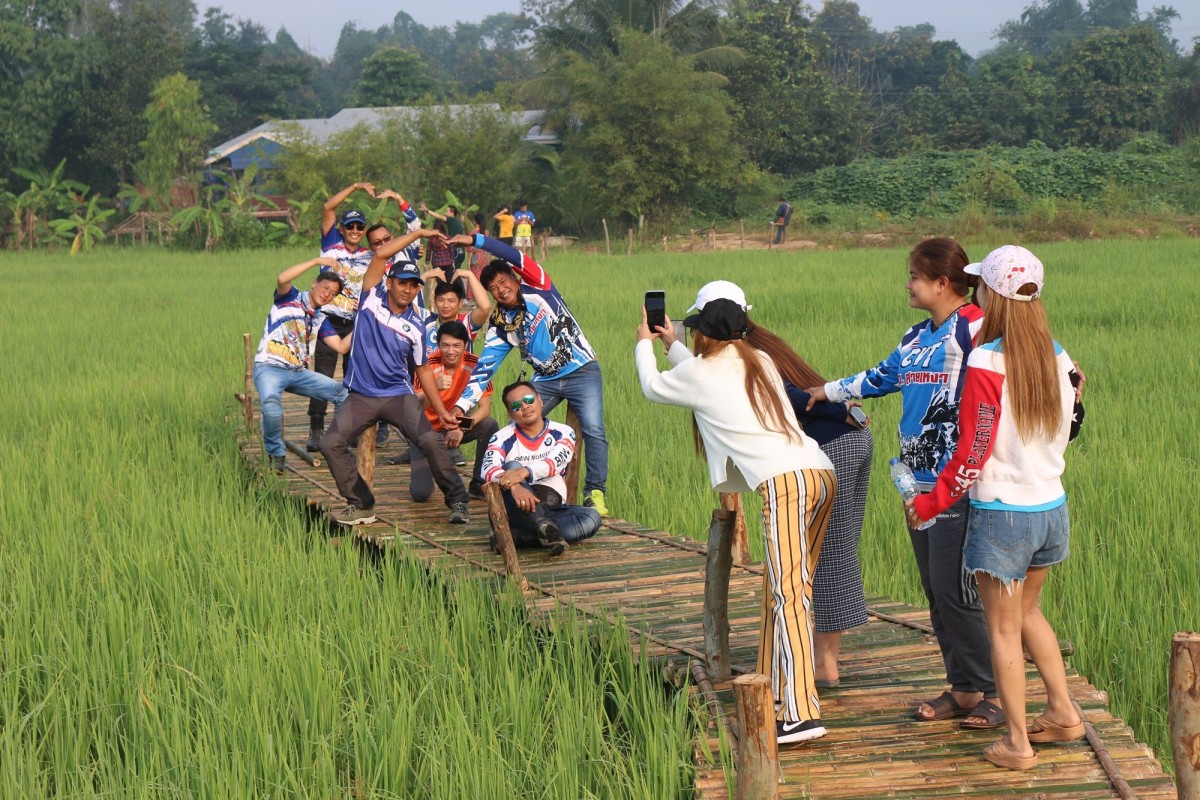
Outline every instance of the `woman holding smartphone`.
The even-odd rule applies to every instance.
[[[725,298],[709,299],[697,298],[698,312],[683,321],[695,330],[692,353],[676,339],[671,321],[651,332],[644,311],[634,355],[643,392],[650,401],[692,409],[696,450],[706,457],[711,485],[717,492],[740,492],[757,489],[762,498],[766,564],[757,671],[770,675],[776,706],[776,731],[779,744],[802,742],[825,735],[813,671],[811,607],[812,579],[835,496],[836,482],[832,464],[818,446],[802,432],[784,392],[783,381],[769,358],[745,342],[751,328],[741,304]],[[662,337],[673,369],[659,373],[652,340]]]
[[[1066,445],[1076,434],[1084,413],[1073,388],[1081,382],[1068,355],[1052,336],[1041,298],[1044,267],[1029,250],[1012,244],[993,251],[980,263],[968,265],[967,272],[983,276],[976,297],[987,313],[977,346],[968,357],[960,414],[960,443],[952,459],[942,468],[933,491],[908,501],[908,515],[914,527],[968,496],[971,509],[964,559],[965,568],[977,578],[992,642],[992,660],[1010,732],[985,750],[983,756],[996,765],[1022,771],[1036,766],[1038,759],[1029,742],[1061,742],[1084,737],[1084,726],[1069,696],[1064,666],[1056,635],[1041,612],[1039,598],[1050,567],[1068,557],[1069,516],[1062,481]],[[1022,642],[1028,650],[1045,684],[1048,708],[1025,729],[1025,676]]]
[[[978,278],[964,271],[970,260],[961,246],[950,238],[932,238],[917,244],[910,253],[907,288],[909,306],[928,312],[930,316],[905,332],[898,347],[875,367],[852,376],[808,389],[812,402],[877,397],[900,391],[902,404],[899,438],[901,460],[914,470],[919,487],[928,492],[941,469],[953,454],[959,438],[958,411],[965,375],[965,364],[983,321],[983,311],[967,299]],[[909,528],[910,539],[951,690],[917,705],[915,715],[921,722],[964,717],[963,728],[997,728],[1005,723],[992,671],[991,648],[974,578],[963,572],[962,559],[969,509],[965,498],[940,513],[934,526],[922,531]]]

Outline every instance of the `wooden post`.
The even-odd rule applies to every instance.
[[[489,482],[484,485],[484,491],[487,501],[489,518],[494,535],[504,563],[506,574],[509,578],[518,581],[524,590],[528,585],[522,573],[511,533],[500,486],[493,482]]]
[[[775,228],[775,223],[771,223],[770,227],[769,227],[767,243],[768,243],[768,250],[771,250],[773,248],[773,244]]]
[[[569,505],[577,505],[579,497],[579,485],[583,451],[584,447],[579,417],[572,405],[568,403],[566,419],[566,423],[574,430],[576,438],[576,448],[575,455],[569,463],[564,478],[568,495],[563,501]]]
[[[713,510],[708,535],[703,614],[705,669],[714,680],[723,681],[731,678],[731,666],[729,646],[728,598],[730,571],[732,564],[731,545],[736,514],[726,509]]]
[[[244,381],[244,390],[238,399],[241,401],[248,431],[253,432],[254,427],[252,402],[254,386],[253,381],[253,375],[254,353],[251,343],[250,333],[243,333],[245,366]]]
[[[1173,636],[1169,672],[1168,711],[1176,782],[1179,798],[1200,798],[1200,634],[1193,632],[1179,632]]]
[[[604,228],[606,247],[606,254],[611,257],[611,245],[609,232],[606,219],[602,218],[602,223]]]
[[[632,227],[627,230],[627,256],[632,256],[633,244],[633,237],[634,231]]]
[[[769,676],[754,673],[741,676],[733,680],[740,730],[737,751],[737,779],[735,793],[736,800],[776,800],[778,796],[778,749],[773,700]]]
[[[372,424],[359,435],[357,447],[357,468],[362,479],[370,489],[374,489],[375,466],[376,456],[376,425]]]
[[[732,552],[734,561],[741,564],[753,563],[748,544],[748,538],[744,515],[744,511],[740,494],[734,493],[720,493],[720,501],[723,508],[734,513],[736,517],[733,530],[733,541]]]
[[[739,219],[739,226],[740,249],[745,249],[745,243],[744,220]]]

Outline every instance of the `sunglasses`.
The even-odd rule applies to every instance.
[[[365,230],[365,224],[358,222],[352,222],[344,225],[343,227],[347,230],[360,231]]]
[[[389,236],[385,236],[379,237],[372,241],[369,241],[369,244],[373,247],[377,247],[381,245],[391,241],[393,237]]]
[[[522,404],[531,406],[536,402],[537,398],[535,394],[527,394],[508,404],[512,412],[520,411]]]

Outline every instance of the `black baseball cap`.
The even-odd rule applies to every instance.
[[[419,267],[413,262],[405,260],[395,260],[389,268],[386,274],[387,278],[402,280],[411,280],[423,285],[424,284]]]
[[[683,322],[686,327],[696,329],[710,338],[723,341],[731,341],[745,338],[749,327],[745,310],[736,301],[720,298],[708,301],[700,311],[685,318]]]
[[[366,219],[364,214],[358,210],[349,210],[342,216],[341,225],[344,226],[353,222],[358,222],[366,226]]]

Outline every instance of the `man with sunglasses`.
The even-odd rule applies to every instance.
[[[423,284],[417,264],[393,257],[416,239],[439,235],[435,231],[419,230],[391,240],[375,252],[363,281],[363,293],[354,324],[354,336],[344,382],[348,395],[319,444],[347,507],[329,515],[337,523],[348,526],[370,523],[376,520],[374,493],[360,475],[350,446],[363,431],[383,420],[393,426],[418,447],[430,464],[432,474],[450,509],[450,523],[469,523],[468,494],[450,460],[443,438],[432,429],[413,390],[414,382],[422,385],[431,407],[447,432],[459,428],[458,417],[445,408],[428,362],[424,344],[424,319],[416,313],[413,303]]]
[[[556,286],[536,260],[514,248],[480,234],[455,236],[450,243],[479,248],[496,257],[481,272],[480,282],[497,302],[490,318],[485,344],[469,385],[456,405],[461,409],[470,408],[508,354],[515,348],[534,371],[531,380],[548,412],[560,402],[568,401],[578,414],[585,451],[584,505],[594,507],[603,517],[608,515],[605,494],[608,466],[608,446],[603,414],[603,386],[600,366],[595,353]]]
[[[338,335],[345,337],[352,329],[363,279],[372,257],[372,250],[365,245],[366,218],[360,210],[348,210],[342,216],[340,226],[335,227],[338,207],[357,191],[363,191],[375,198],[375,185],[365,182],[356,182],[331,197],[323,205],[321,227],[321,257],[334,259],[338,265],[334,270],[343,281],[342,291],[322,310]],[[309,452],[315,452],[324,431],[327,402],[314,398],[309,404],[310,434],[306,447]],[[317,373],[330,377],[334,375],[339,355],[319,340],[314,354],[313,368]],[[343,357],[343,373],[347,370],[348,360]]]
[[[570,426],[544,418],[542,401],[532,383],[522,380],[506,386],[502,395],[511,423],[492,436],[484,458],[482,477],[487,482],[497,483],[501,487],[514,544],[519,547],[542,546],[553,556],[560,555],[569,545],[594,536],[601,524],[601,515],[594,507],[565,505],[566,487],[562,477],[575,454],[576,444],[574,432]]]

